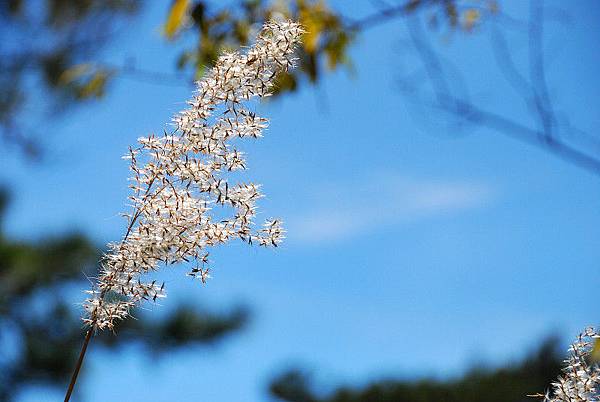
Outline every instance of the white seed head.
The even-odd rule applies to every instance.
[[[266,22],[258,35],[255,45],[244,54],[233,52],[222,55],[212,70],[198,83],[196,93],[188,103],[189,108],[174,117],[175,130],[162,136],[150,135],[138,139],[139,147],[130,149],[124,158],[130,161],[132,194],[129,198],[134,211],[128,216],[128,230],[120,243],[109,245],[109,250],[102,260],[99,277],[84,306],[86,312],[84,322],[97,329],[113,328],[116,321],[127,317],[132,307],[145,300],[155,301],[165,296],[164,283],[143,281],[145,274],[158,269],[161,265],[187,262],[194,266],[188,274],[205,282],[209,277],[207,248],[236,238],[266,246],[276,246],[284,239],[284,233],[279,220],[267,220],[259,231],[253,228],[257,200],[262,197],[258,185],[247,183],[230,184],[227,180],[228,172],[247,169],[244,154],[235,148],[230,140],[237,138],[260,138],[268,120],[257,116],[243,105],[253,98],[267,96],[272,92],[275,75],[294,67],[293,51],[303,31],[297,23],[289,21]],[[216,217],[214,209],[224,209],[232,211],[229,218]]]
[[[584,332],[580,334],[576,340],[569,348],[569,355],[565,362],[563,373],[557,380],[551,384],[552,389],[544,395],[544,402],[600,402],[600,368],[597,363],[590,363],[589,358],[595,342],[600,336],[598,332],[592,328],[586,328]]]

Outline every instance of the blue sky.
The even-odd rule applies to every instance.
[[[454,376],[477,362],[498,363],[518,358],[548,334],[556,331],[567,339],[598,319],[593,298],[599,286],[600,238],[600,178],[540,150],[493,131],[448,125],[444,119],[411,101],[398,90],[398,78],[415,64],[415,52],[409,49],[404,22],[398,21],[367,31],[351,49],[356,71],[330,74],[317,89],[306,86],[299,92],[256,107],[258,112],[272,121],[264,140],[243,144],[249,160],[248,177],[261,184],[267,197],[259,204],[264,217],[277,216],[287,222],[288,240],[275,251],[234,245],[213,251],[214,277],[204,288],[189,280],[181,267],[165,273],[170,296],[158,307],[148,307],[160,315],[184,299],[219,310],[243,302],[254,311],[250,327],[214,349],[198,347],[171,353],[158,360],[133,346],[117,353],[92,349],[85,363],[86,376],[81,385],[83,399],[94,402],[116,398],[131,401],[265,401],[268,378],[282,369],[296,365],[310,369],[324,387],[383,376]],[[128,165],[119,158],[139,136],[160,131],[190,96],[190,88],[151,84],[118,78],[104,101],[78,110],[37,130],[45,133],[51,159],[40,165],[26,163],[19,155],[5,154],[0,159],[0,180],[14,192],[6,225],[9,233],[16,238],[35,238],[79,229],[102,244],[121,238],[125,224],[118,214],[126,208]],[[569,10],[572,20],[566,25],[550,20],[546,26],[549,90],[557,108],[581,128],[593,134],[599,130],[597,65],[598,9],[583,2]],[[488,27],[472,34],[430,35],[442,55],[466,76],[474,102],[532,125],[532,118],[498,73],[490,51]],[[107,49],[102,58],[117,65],[134,56],[138,66],[157,71],[172,71],[177,51],[158,35],[166,5],[157,3],[132,22],[118,42]],[[507,38],[522,68],[527,54],[523,33],[513,29]],[[349,16],[362,16],[373,10],[370,2],[335,2]],[[25,391],[22,401],[56,400],[62,393]],[[505,1],[506,12],[523,20],[527,15],[522,1]]]

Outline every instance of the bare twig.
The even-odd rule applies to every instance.
[[[539,138],[544,135],[543,131],[530,128],[520,123],[492,112],[486,111],[468,102],[464,102],[459,99],[450,96],[443,102],[435,105],[440,109],[459,117],[469,122],[494,129],[504,134],[529,144],[537,146],[548,151],[566,161],[585,169],[594,174],[600,175],[600,159],[579,150],[566,143],[552,137],[540,142]]]
[[[496,130],[506,135],[539,147],[567,161],[600,176],[600,157],[571,145],[558,136],[558,124],[548,91],[545,73],[542,41],[543,31],[543,10],[540,0],[532,0],[530,13],[529,46],[529,81],[519,73],[511,57],[503,37],[497,31],[494,38],[496,60],[505,78],[527,104],[532,106],[541,128],[531,128],[525,124],[493,112],[482,109],[471,102],[454,95],[449,85],[443,65],[434,49],[429,43],[418,16],[406,21],[410,38],[426,73],[433,92],[434,100],[430,106],[443,111],[463,121]],[[581,130],[568,126],[571,136],[581,132]]]

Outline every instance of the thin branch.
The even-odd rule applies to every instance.
[[[40,160],[42,156],[42,152],[40,148],[33,138],[25,135],[19,127],[11,121],[0,123],[0,137],[9,144],[13,144],[18,147],[29,157],[33,160]]]
[[[544,22],[543,5],[540,0],[530,0],[529,43],[529,66],[530,80],[532,87],[534,103],[543,129],[543,135],[546,140],[552,139],[556,134],[553,129],[555,125],[555,119],[551,101],[548,94],[543,53],[543,32]]]
[[[504,78],[522,98],[526,100],[526,104],[530,105],[528,99],[531,95],[531,88],[530,84],[524,76],[518,70],[514,61],[505,37],[495,26],[491,33],[491,43],[495,60]]]
[[[409,0],[402,4],[385,7],[379,7],[379,10],[365,17],[350,22],[348,26],[349,30],[366,30],[382,24],[399,17],[405,17],[414,11],[419,7],[439,1],[437,0]]]
[[[426,6],[437,4],[445,5],[455,0],[408,0],[401,4],[395,5],[390,5],[386,2],[381,0],[371,0],[377,6],[378,10],[373,13],[358,19],[354,19],[346,17],[344,19],[348,21],[347,28],[351,30],[363,31],[389,22],[397,18],[405,17]],[[498,10],[494,13],[494,17],[517,29],[525,31],[528,27],[528,23],[517,19]],[[475,2],[469,6],[472,8],[478,8]]]
[[[494,129],[504,134],[544,149],[566,161],[570,162],[600,176],[600,157],[585,152],[563,141],[554,134],[556,121],[548,94],[543,65],[543,52],[541,42],[542,31],[539,24],[530,31],[530,49],[532,57],[530,58],[531,78],[535,83],[529,83],[517,73],[511,60],[506,60],[504,74],[510,74],[506,77],[518,86],[524,82],[528,85],[519,91],[526,102],[533,99],[542,129],[533,129],[519,122],[489,111],[480,108],[470,102],[453,95],[446,79],[444,70],[438,56],[426,39],[426,35],[421,28],[421,21],[416,18],[411,21],[407,21],[409,34],[414,46],[426,72],[433,90],[435,101],[432,106],[451,114],[464,121]],[[541,11],[535,6],[532,12],[532,18],[542,18]],[[535,38],[531,39],[532,34]]]
[[[423,65],[433,89],[435,95],[441,103],[441,97],[442,95],[451,93],[443,68],[438,56],[433,50],[425,41],[425,34],[422,29],[420,21],[417,17],[407,19],[407,26],[410,37],[415,49],[421,60],[427,60]]]
[[[99,65],[117,72],[122,77],[136,81],[160,85],[179,87],[193,87],[193,80],[186,80],[181,74],[173,73],[168,73],[138,68],[134,65],[128,63],[123,66],[110,65],[105,63]]]
[[[570,162],[595,174],[600,176],[600,159],[579,150],[564,142],[552,137],[540,142],[539,139],[544,133],[542,131],[530,128],[522,124],[495,113],[484,110],[468,102],[449,96],[445,101],[434,106],[438,108],[461,118],[472,123],[494,129],[504,134],[529,144],[537,146],[548,151],[566,161]]]

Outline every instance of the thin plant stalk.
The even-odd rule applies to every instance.
[[[95,330],[95,324],[87,330],[81,350],[76,364],[73,372],[71,378],[65,397],[64,402],[69,402],[71,396],[77,381],[79,373],[86,355],[87,349],[91,339]],[[124,242],[126,241],[136,220],[139,215],[137,210],[127,228],[123,241]],[[150,191],[151,187],[153,183],[151,182],[148,187],[147,192]],[[100,297],[104,298],[104,294]]]
[[[74,388],[77,381],[78,375],[84,360],[86,353],[88,345],[92,337],[94,328],[88,328],[83,345],[81,350],[69,384],[64,401],[65,402],[69,402],[72,393]]]
[[[207,249],[236,239],[263,246],[277,246],[285,237],[279,219],[266,219],[260,230],[255,226],[256,201],[262,197],[258,185],[245,182],[231,184],[228,180],[230,172],[247,169],[244,153],[235,148],[234,140],[244,138],[260,138],[269,121],[256,115],[249,107],[253,98],[264,98],[273,93],[275,78],[295,65],[294,50],[304,31],[294,21],[272,20],[264,24],[257,37],[255,45],[243,53],[231,52],[222,54],[211,71],[200,81],[195,96],[188,102],[189,108],[173,117],[174,130],[161,136],[151,135],[139,138],[138,148],[131,148],[124,158],[130,160],[132,213],[127,215],[128,223],[125,235],[119,243],[110,245],[100,264],[100,272],[83,306],[86,312],[83,321],[89,327],[65,397],[65,402],[70,400],[92,336],[99,330],[114,329],[116,322],[128,317],[133,308],[146,301],[153,301],[166,296],[164,285],[154,280],[146,280],[146,276],[161,267],[184,262],[192,266],[188,275],[205,282],[209,277]],[[232,213],[224,219],[223,214],[210,212],[215,208],[224,208]]]

